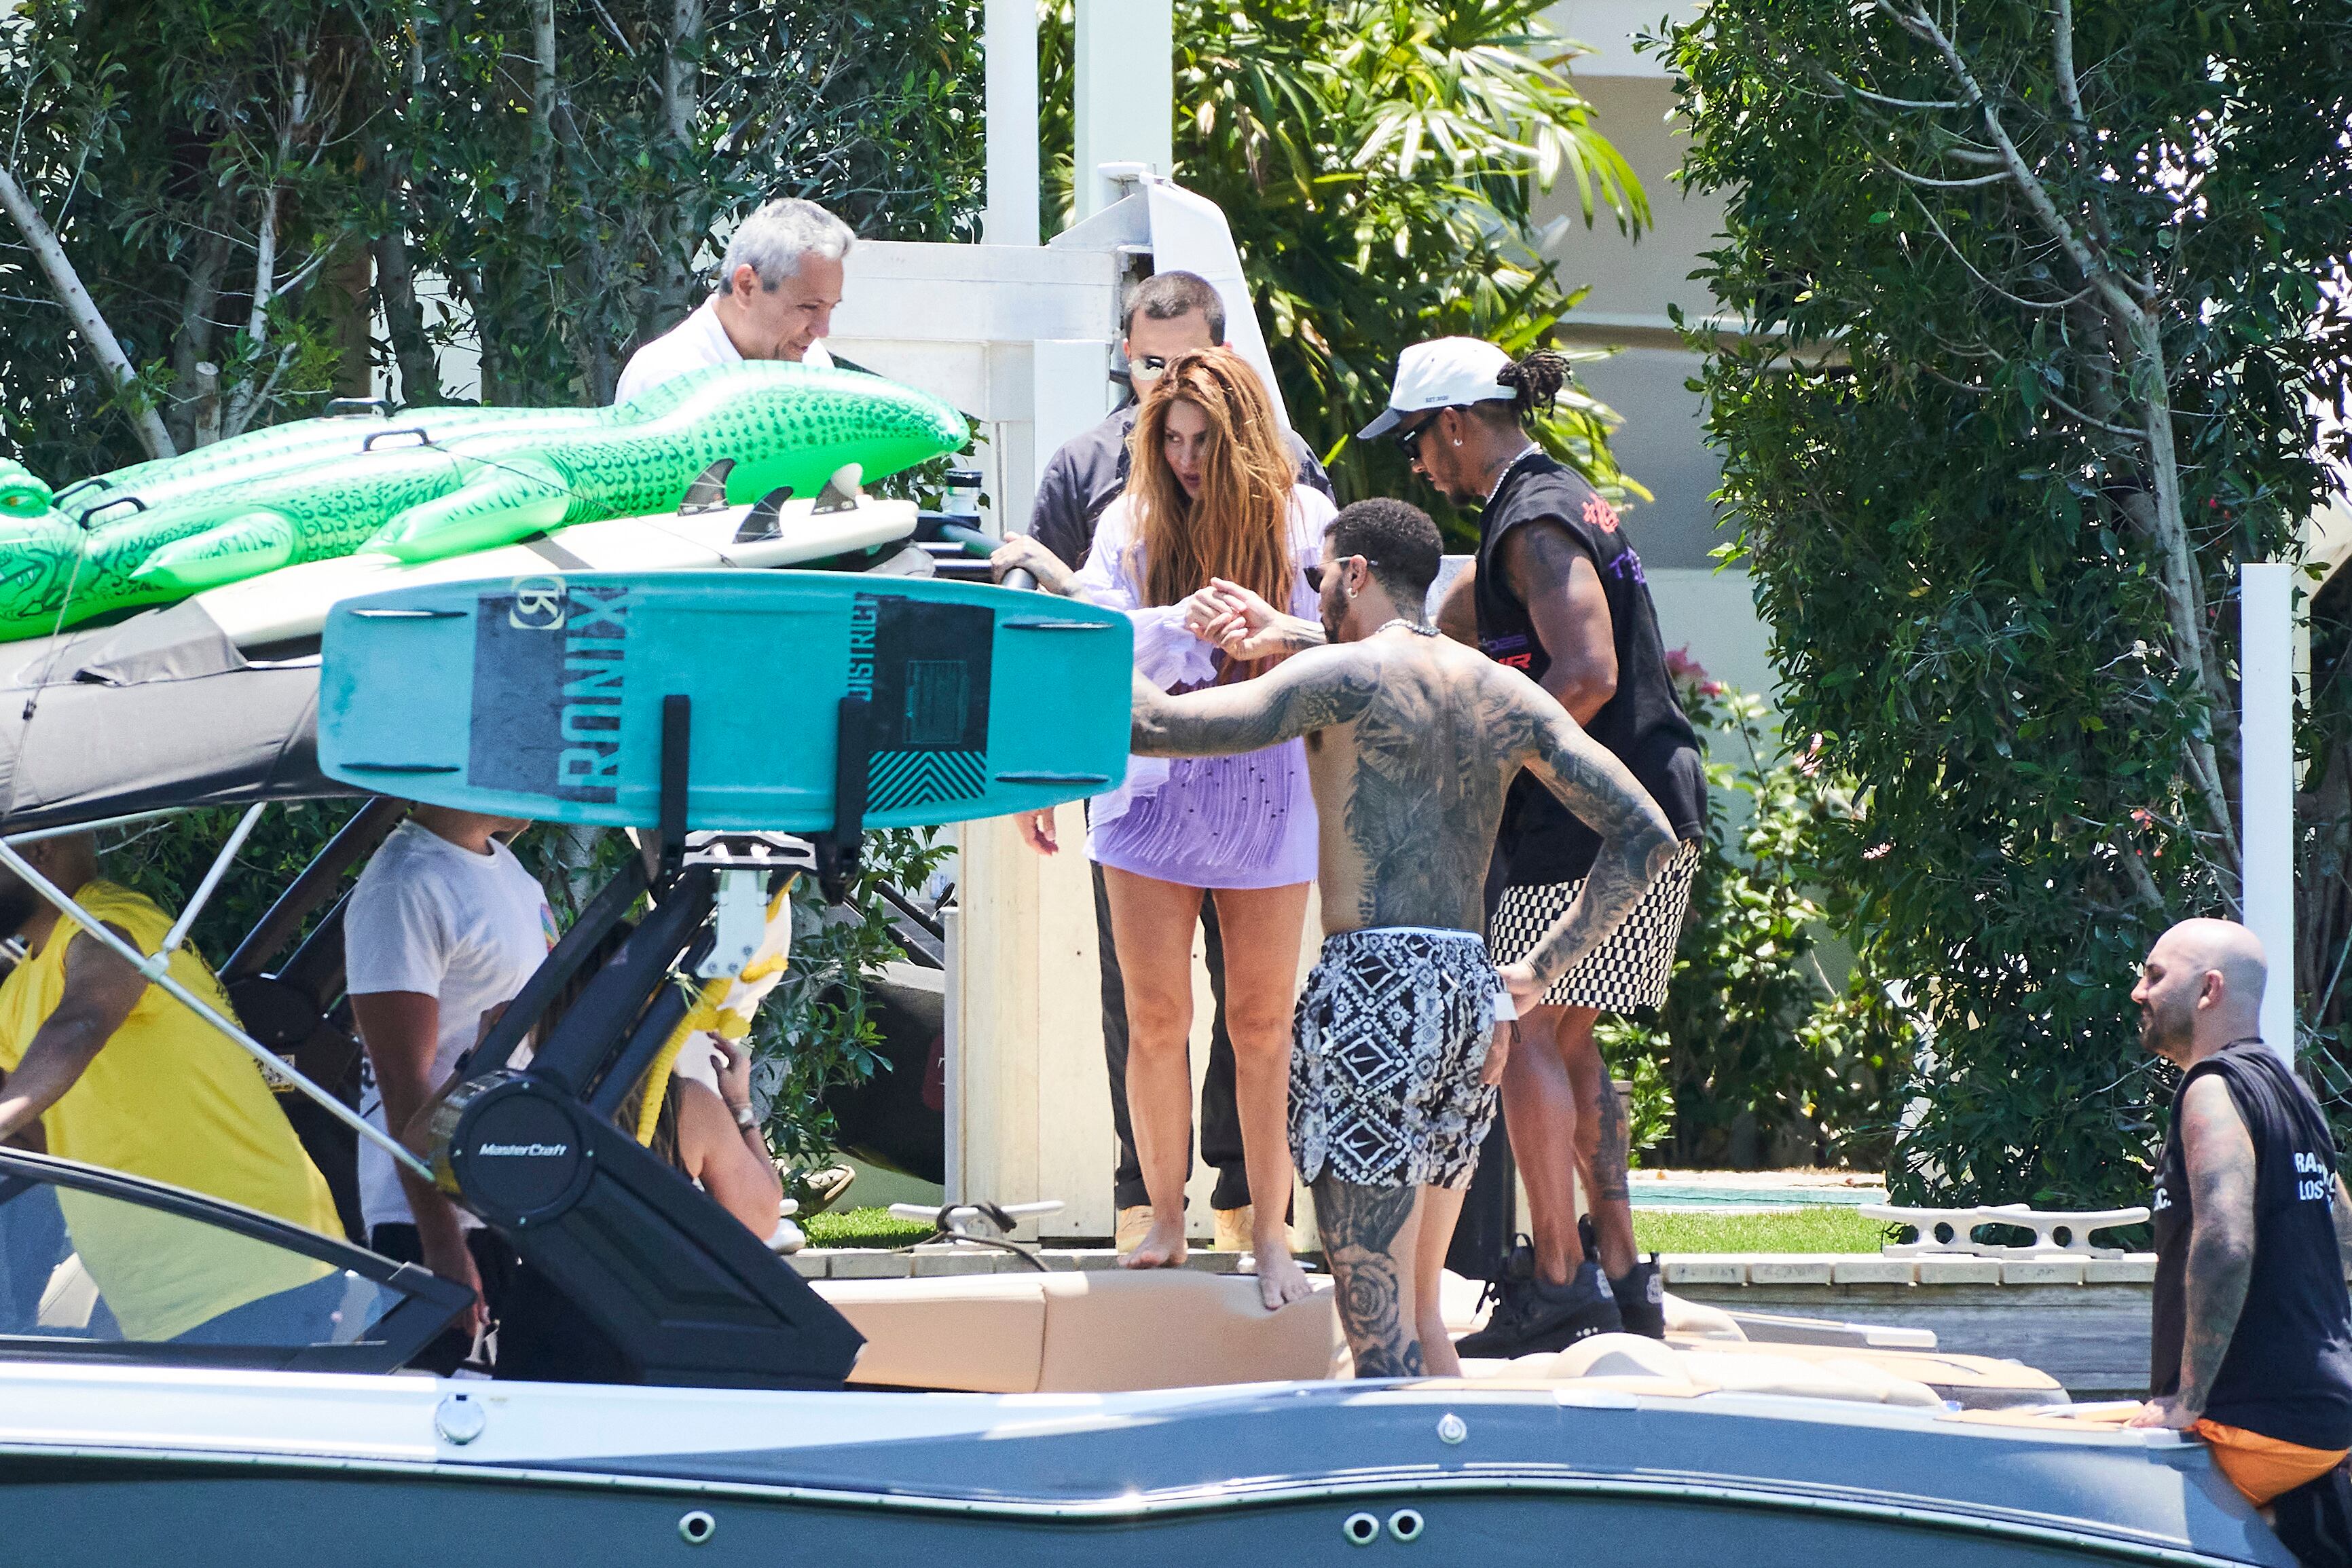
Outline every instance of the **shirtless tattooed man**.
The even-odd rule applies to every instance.
[[[1428,516],[1402,501],[1372,500],[1348,507],[1329,523],[1324,545],[1318,627],[1279,613],[1244,591],[1223,583],[1201,632],[1241,659],[1297,653],[1256,680],[1170,697],[1139,679],[1134,693],[1132,749],[1147,756],[1241,754],[1303,735],[1321,824],[1319,878],[1326,943],[1296,1011],[1288,1110],[1291,1152],[1313,1192],[1321,1239],[1359,1377],[1459,1373],[1439,1306],[1438,1279],[1480,1143],[1491,1124],[1509,1038],[1497,990],[1529,1003],[1611,932],[1671,861],[1677,844],[1666,819],[1629,771],[1528,677],[1435,633],[1422,612],[1443,548]],[[1484,882],[1507,790],[1524,768],[1601,835],[1602,848],[1580,894],[1522,964],[1496,972],[1482,942]]]

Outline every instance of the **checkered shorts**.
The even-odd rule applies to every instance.
[[[1661,1005],[1666,997],[1672,965],[1699,858],[1699,844],[1687,840],[1615,931],[1551,987],[1542,999],[1546,1004],[1584,1007],[1614,1013]],[[1563,883],[1508,887],[1490,922],[1489,943],[1497,966],[1525,960],[1585,884],[1580,879]]]
[[[1494,1029],[1499,982],[1483,941],[1472,932],[1390,927],[1337,933],[1328,938],[1297,1002],[1289,1084],[1288,1138],[1298,1173],[1309,1184],[1327,1173],[1341,1183],[1381,1188],[1466,1185],[1495,1113],[1498,1092],[1480,1082]]]

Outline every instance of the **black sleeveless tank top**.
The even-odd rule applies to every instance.
[[[1567,467],[1538,450],[1519,458],[1481,514],[1474,594],[1480,646],[1489,656],[1540,680],[1551,663],[1525,605],[1510,589],[1495,559],[1500,542],[1515,528],[1539,519],[1556,523],[1593,559],[1611,616],[1618,674],[1616,692],[1585,727],[1591,736],[1621,759],[1660,806],[1680,840],[1697,840],[1706,829],[1706,781],[1697,743],[1667,673],[1661,632],[1640,559],[1606,500]],[[1589,873],[1601,841],[1532,775],[1522,773],[1508,792],[1497,840],[1496,869],[1507,885],[1537,885],[1578,880]]]
[[[2352,1311],[2332,1218],[2336,1148],[2314,1096],[2261,1041],[2240,1041],[2197,1065],[2183,1079],[2158,1165],[2152,1210],[2158,1260],[2152,1307],[2151,1396],[2178,1392],[2186,1320],[2185,1275],[2194,1214],[2179,1127],[2179,1110],[2191,1083],[2205,1076],[2221,1076],[2248,1130],[2257,1156],[2253,1264],[2246,1300],[2204,1412],[2208,1419],[2320,1450],[2352,1447]]]

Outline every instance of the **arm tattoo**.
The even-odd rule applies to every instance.
[[[1622,762],[1591,738],[1554,702],[1520,677],[1511,695],[1526,713],[1527,766],[1553,794],[1603,841],[1580,894],[1528,956],[1536,974],[1549,986],[1612,934],[1670,862],[1678,846],[1662,812]]]
[[[1629,1198],[1627,1172],[1629,1160],[1627,1123],[1622,1104],[1603,1062],[1599,1082],[1596,1142],[1590,1173],[1595,1200],[1623,1201]]]
[[[1336,1303],[1359,1378],[1417,1376],[1424,1370],[1415,1323],[1408,1320],[1402,1299],[1407,1282],[1393,1251],[1397,1239],[1412,1218],[1418,1195],[1415,1187],[1375,1188],[1340,1182],[1327,1173],[1312,1185],[1317,1218],[1326,1261],[1333,1272]]]
[[[2332,1217],[2344,1271],[2348,1279],[2352,1279],[2352,1192],[2348,1192],[2341,1175],[2336,1178],[2332,1201]]]
[[[1134,682],[1131,749],[1139,756],[1208,756],[1244,754],[1356,717],[1379,692],[1377,666],[1358,649],[1310,649],[1260,677],[1173,696],[1160,692],[1138,676]]]
[[[1328,645],[1328,638],[1319,622],[1297,617],[1285,615],[1274,622],[1270,629],[1286,653],[1301,652],[1308,648]]]
[[[2210,1076],[2192,1085],[2181,1106],[2184,1153],[2191,1195],[2193,1220],[2184,1281],[2186,1322],[2178,1397],[2200,1413],[2226,1355],[2247,1295],[2252,1265],[2256,1156],[2251,1138],[2225,1083]]]

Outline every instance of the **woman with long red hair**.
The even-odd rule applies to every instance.
[[[1269,1309],[1308,1293],[1309,1284],[1290,1254],[1286,1221],[1294,1177],[1285,1123],[1292,1015],[1308,889],[1317,869],[1317,825],[1301,740],[1252,754],[1215,758],[1136,758],[1120,787],[1092,802],[1087,852],[1103,867],[1129,1021],[1128,1101],[1152,1217],[1149,1233],[1123,1260],[1128,1267],[1175,1266],[1185,1259],[1183,1190],[1191,1157],[1192,940],[1203,895],[1213,897],[1223,939],[1225,1007],[1235,1052],[1236,1097],[1252,1199],[1253,1243],[1263,1297]],[[1255,371],[1228,349],[1211,349],[1177,357],[1144,395],[1130,440],[1129,487],[1102,516],[1086,567],[1075,574],[1030,540],[1008,540],[998,564],[1029,568],[1045,589],[1125,611],[1135,623],[1137,669],[1159,688],[1179,692],[1260,674],[1273,661],[1237,662],[1193,632],[1227,608],[1217,580],[1240,586],[1306,620],[1318,614],[1309,580],[1332,502],[1296,481],[1297,462]],[[1051,811],[1024,819],[1024,837],[1048,853],[1056,847]]]

